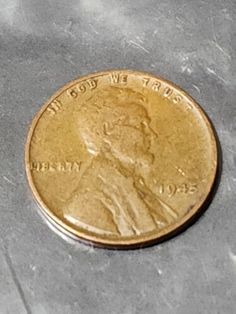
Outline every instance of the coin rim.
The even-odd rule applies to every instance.
[[[133,248],[147,246],[151,244],[161,242],[166,239],[171,237],[186,227],[186,224],[191,224],[192,221],[202,209],[204,205],[207,201],[214,185],[216,178],[219,155],[218,157],[217,141],[213,126],[208,116],[197,102],[188,94],[177,85],[161,77],[151,73],[140,71],[125,69],[113,69],[111,70],[102,71],[92,73],[73,80],[63,86],[50,97],[36,114],[30,125],[25,146],[25,162],[26,174],[30,188],[40,208],[49,220],[52,223],[61,231],[75,239],[79,239],[82,241],[93,243],[98,246],[110,248]],[[197,109],[204,121],[211,139],[211,144],[213,156],[213,163],[210,175],[210,180],[207,187],[206,192],[199,202],[198,200],[188,213],[174,223],[160,230],[156,229],[148,233],[130,238],[112,238],[102,237],[93,233],[87,233],[85,229],[81,228],[82,231],[75,229],[59,218],[50,209],[42,200],[34,184],[29,165],[30,161],[29,156],[31,139],[34,131],[41,116],[52,101],[69,88],[82,81],[99,76],[104,76],[114,72],[130,74],[140,76],[147,76],[156,79],[173,87],[188,99],[195,108]]]

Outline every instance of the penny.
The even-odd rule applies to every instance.
[[[217,146],[213,130],[207,116],[196,102],[177,86],[161,78],[145,73],[127,70],[117,70],[92,74],[78,79],[66,85],[53,95],[34,118],[28,136],[25,153],[26,172],[31,189],[43,212],[57,227],[71,236],[103,246],[119,248],[139,247],[163,240],[173,235],[191,221],[200,211],[207,199],[215,181],[217,166]]]

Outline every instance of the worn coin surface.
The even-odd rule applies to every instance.
[[[28,136],[25,155],[27,177],[34,195],[46,216],[62,230],[71,235],[103,246],[121,248],[138,247],[160,241],[174,234],[194,218],[206,201],[215,180],[217,165],[217,146],[213,130],[205,114],[192,98],[174,84],[150,74],[126,70],[117,70],[92,74],[74,81],[61,88],[42,108],[33,121]]]

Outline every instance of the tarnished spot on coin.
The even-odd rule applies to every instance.
[[[25,156],[27,176],[33,193],[44,212],[56,225],[72,235],[108,247],[137,247],[159,241],[169,236],[188,222],[201,208],[209,195],[215,179],[217,166],[217,154],[216,141],[210,123],[201,109],[192,98],[172,83],[146,73],[122,70],[97,73],[75,80],[58,91],[43,107],[33,121],[28,137]]]

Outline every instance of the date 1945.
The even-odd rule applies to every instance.
[[[157,184],[157,190],[159,194],[164,194],[170,197],[172,197],[178,194],[182,194],[186,195],[189,194],[193,194],[197,192],[198,191],[198,187],[197,184],[190,184],[184,183],[180,184],[176,184],[170,183],[172,184]]]

